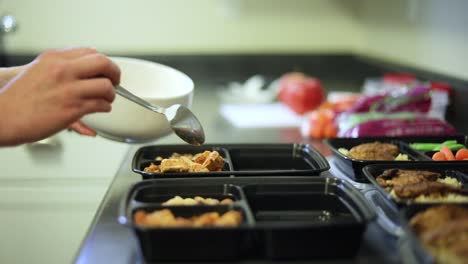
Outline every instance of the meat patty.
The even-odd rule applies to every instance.
[[[400,152],[399,147],[393,144],[389,143],[384,143],[377,141],[376,142],[360,144],[350,149],[348,156],[355,159],[368,160],[393,160],[397,157]]]

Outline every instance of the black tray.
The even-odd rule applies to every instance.
[[[434,257],[423,245],[417,236],[413,231],[409,223],[411,218],[416,215],[416,214],[432,207],[440,205],[441,204],[413,204],[403,208],[400,212],[400,221],[405,232],[405,236],[403,239],[405,243],[401,243],[407,246],[406,248],[401,248],[403,260],[404,263],[436,263]],[[463,204],[457,203],[454,205],[456,205],[468,208],[468,204],[466,203]]]
[[[405,199],[397,200],[392,197],[389,192],[388,192],[377,183],[376,178],[379,175],[384,171],[388,169],[392,169],[423,170],[431,171],[440,173],[443,175],[449,176],[455,178],[462,183],[464,189],[468,189],[468,176],[464,173],[468,171],[468,165],[463,165],[459,166],[450,162],[431,162],[427,163],[416,162],[408,163],[392,162],[394,163],[378,164],[372,164],[364,167],[363,172],[366,177],[380,193],[383,196],[388,200],[394,205],[399,208],[406,206],[410,204],[419,203],[414,201]]]
[[[203,177],[214,177],[219,176],[223,177],[238,176],[265,176],[292,175],[317,176],[330,168],[326,159],[316,150],[312,146],[305,144],[214,144],[198,147],[187,145],[171,145],[149,146],[142,147],[135,153],[132,164],[133,171],[142,175],[143,179],[160,178]],[[178,173],[149,173],[143,170],[152,162],[157,163],[153,158],[160,156],[164,158],[170,156],[173,152],[195,154],[205,150],[217,150],[225,160],[225,168],[221,171],[214,172]]]
[[[418,161],[432,161],[431,158],[418,151],[411,148],[409,146],[406,142],[413,140],[419,140],[418,137],[365,137],[361,138],[335,138],[325,139],[324,142],[331,150],[336,158],[336,166],[354,181],[366,183],[368,182],[362,171],[363,167],[370,164],[384,164],[396,162],[403,164]],[[365,143],[370,143],[377,141],[395,144],[400,148],[400,153],[407,154],[411,161],[395,161],[373,160],[366,160],[354,159],[347,156],[338,151],[339,148],[345,148],[349,150],[353,147]]]
[[[285,180],[273,181],[254,180],[254,178],[229,178],[227,184],[223,178],[199,179],[195,182],[182,179],[175,179],[169,182],[160,179],[146,180],[133,185],[122,201],[120,210],[119,221],[134,230],[139,241],[143,256],[148,261],[163,260],[196,260],[277,259],[346,258],[355,255],[359,249],[365,226],[376,217],[361,194],[349,184],[339,179],[330,177],[316,177],[300,183]],[[185,196],[199,195],[224,197],[229,196],[237,198],[231,207],[244,211],[246,221],[242,226],[234,228],[204,228],[200,229],[180,228],[142,228],[135,225],[132,216],[134,211],[139,208],[146,210],[161,208],[162,196],[158,193]],[[209,206],[168,206],[185,214],[211,210]],[[213,206],[219,210],[225,210],[230,206]]]

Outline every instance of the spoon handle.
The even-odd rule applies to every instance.
[[[116,85],[115,88],[116,93],[140,105],[150,110],[157,112],[161,114],[165,114],[163,109],[144,100],[135,95],[126,89],[119,85]]]

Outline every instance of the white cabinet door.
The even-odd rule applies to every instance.
[[[0,263],[71,263],[86,233],[111,181],[119,168],[130,146],[128,144],[115,142],[99,137],[94,138],[82,136],[75,133],[64,131],[47,140],[44,144],[29,144],[16,147],[0,148],[0,216],[0,231],[2,235],[0,242]]]
[[[46,139],[44,144],[38,143],[28,144],[15,147],[6,147],[0,148],[0,179],[9,178],[28,178],[32,179],[45,178],[96,178],[110,178],[114,176],[118,169],[125,155],[129,148],[128,144],[108,140],[101,137],[88,137],[79,135],[73,132],[63,131],[48,139]]]

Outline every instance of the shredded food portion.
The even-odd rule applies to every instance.
[[[234,210],[230,210],[223,214],[216,212],[209,212],[187,218],[181,217],[177,217],[168,209],[162,209],[150,213],[143,210],[136,211],[134,215],[134,223],[140,226],[155,228],[178,227],[235,227],[240,225],[243,220],[243,216],[241,212]]]
[[[155,160],[160,161],[159,165],[152,163],[143,170],[146,172],[154,173],[189,172],[203,172],[218,171],[222,171],[224,164],[224,158],[216,151],[203,151],[205,152],[194,154],[196,155],[174,153],[168,158],[156,157]]]
[[[468,208],[456,205],[440,205],[425,210],[414,215],[410,220],[410,224],[413,230],[422,243],[434,256],[438,263],[465,263],[468,258]]]
[[[405,199],[414,201],[415,202],[468,202],[468,191],[462,188],[462,184],[455,178],[443,175],[437,172],[417,170],[388,169],[378,176],[376,178],[377,183],[391,194],[391,196],[397,200]]]
[[[183,198],[180,196],[176,196],[172,198],[161,204],[166,206],[185,205],[221,205],[232,204],[233,200],[229,198],[226,198],[220,201],[220,200],[212,198],[205,198],[198,196],[193,197],[195,198]]]

